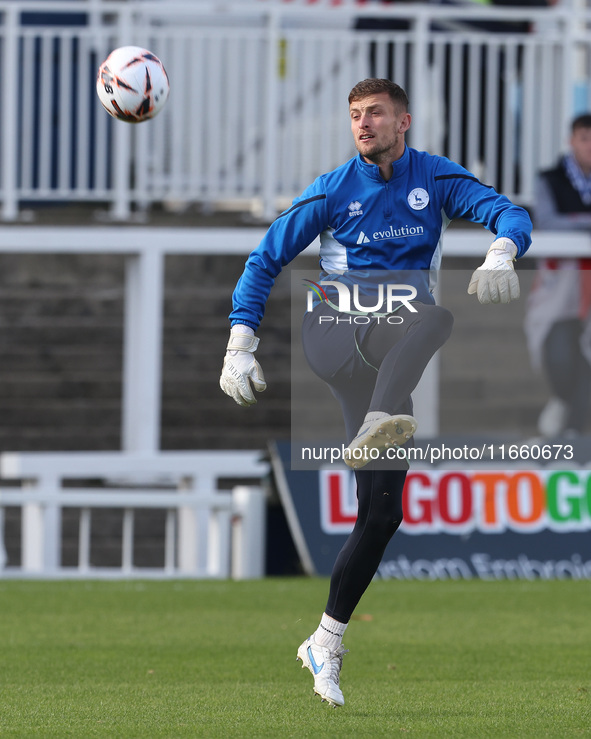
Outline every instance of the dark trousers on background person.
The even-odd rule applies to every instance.
[[[543,363],[553,394],[567,405],[567,414],[565,422],[565,430],[582,433],[585,429],[588,420],[591,401],[591,368],[581,349],[580,341],[584,326],[579,318],[560,320],[552,326],[545,340],[543,348]]]

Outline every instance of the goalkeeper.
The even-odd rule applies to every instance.
[[[466,290],[482,303],[506,303],[519,297],[519,282],[512,265],[530,246],[531,220],[526,212],[451,160],[409,148],[404,141],[411,122],[405,90],[387,79],[367,79],[357,84],[348,95],[351,128],[358,155],[335,170],[317,178],[271,226],[258,247],[250,254],[233,295],[230,337],[220,380],[221,389],[244,407],[256,402],[253,390],[260,392],[266,388],[263,372],[254,355],[259,340],[255,335],[276,275],[320,235],[321,281],[345,280],[349,274],[378,270],[415,272],[432,276],[441,263],[441,235],[451,219],[462,218],[484,225],[495,237],[482,265],[474,273]],[[313,370],[329,384],[342,409],[357,486],[358,514],[356,524],[338,556],[332,572],[327,603],[317,630],[298,648],[297,655],[314,676],[314,692],[334,706],[345,704],[339,681],[344,649],[341,642],[349,619],[376,572],[387,544],[402,521],[402,493],[407,469],[379,469],[365,452],[406,443],[416,431],[410,395],[430,358],[449,337],[453,323],[450,312],[436,304],[428,288],[418,290],[409,318],[402,326],[375,319],[359,328],[338,320],[311,321],[310,315],[335,311],[332,304],[321,301],[304,320],[304,350]]]

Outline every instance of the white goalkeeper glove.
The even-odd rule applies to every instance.
[[[219,382],[221,389],[243,407],[247,407],[257,402],[252,391],[251,384],[257,392],[263,392],[267,387],[261,367],[254,357],[254,353],[258,346],[260,340],[254,336],[254,331],[248,326],[237,324],[231,328],[230,336]]]
[[[497,303],[507,303],[520,297],[520,289],[518,277],[513,268],[513,262],[517,253],[517,247],[511,239],[501,238],[494,241],[487,253],[484,263],[474,271],[467,291],[470,295],[476,293],[480,303],[484,304]]]

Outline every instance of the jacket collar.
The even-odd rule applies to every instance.
[[[380,182],[384,182],[377,165],[366,162],[359,153],[356,158],[357,166],[358,168],[364,175]],[[409,160],[409,149],[406,143],[403,155],[392,163],[393,167],[393,174],[390,181],[394,180],[404,174],[408,168]]]

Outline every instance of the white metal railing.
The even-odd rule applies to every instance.
[[[20,487],[0,487],[0,577],[174,577],[251,578],[264,576],[265,532],[265,497],[260,485],[269,465],[260,460],[260,452],[200,451],[196,452],[162,452],[154,454],[96,453],[6,453],[0,455],[0,480],[20,482]],[[165,511],[164,554],[162,568],[139,567],[134,560],[134,523],[136,510],[157,509]],[[93,565],[91,553],[92,514],[96,509],[118,509],[122,514],[121,556],[119,566],[105,567]],[[78,561],[76,566],[66,567],[61,562],[62,532],[62,511],[69,508],[80,509],[78,532]],[[13,506],[21,510],[21,530],[20,563],[6,566],[3,518],[4,508]],[[219,491],[218,480],[230,477],[252,478],[252,487],[238,486],[231,491]]]
[[[564,143],[569,118],[587,104],[591,41],[591,12],[561,5],[548,9],[535,9],[342,2],[284,3],[255,0],[231,2],[167,0],[86,0],[48,3],[32,0],[0,0],[0,91],[3,104],[0,116],[0,200],[3,219],[15,219],[23,201],[89,201],[110,203],[113,216],[125,220],[134,206],[145,207],[154,202],[199,203],[212,207],[220,203],[258,208],[270,218],[319,174],[336,166],[353,154],[345,99],[351,87],[365,76],[390,76],[408,88],[413,116],[409,144],[452,157],[519,202],[531,204],[534,175],[538,169],[551,163]],[[165,109],[155,120],[134,127],[110,119],[99,104],[94,91],[97,66],[113,47],[134,43],[148,46],[163,59],[171,81],[171,96]],[[495,33],[474,29],[474,22],[528,22],[531,32]],[[355,30],[358,18],[375,18],[407,26],[396,30]]]
[[[0,480],[21,481],[21,488],[0,487],[0,577],[13,575],[56,576],[224,576],[245,577],[261,571],[261,550],[264,540],[264,503],[260,492],[230,494],[217,491],[219,477],[253,478],[254,483],[266,474],[269,465],[258,460],[258,452],[159,452],[162,338],[165,258],[171,254],[248,254],[264,233],[264,229],[75,228],[6,226],[0,228],[0,253],[23,254],[118,254],[126,260],[124,354],[122,418],[122,451],[107,453],[0,453]],[[133,565],[133,509],[155,508],[168,510],[164,568],[154,574]],[[89,548],[92,508],[115,507],[125,511],[121,566],[100,572],[91,566]],[[563,257],[588,255],[591,248],[590,235],[580,232],[570,234],[545,232],[534,234],[534,245],[526,257],[554,256],[558,242]],[[81,507],[78,567],[62,568],[59,556],[61,529],[60,512],[63,507]],[[3,569],[3,511],[10,505],[22,509],[22,559],[20,567]],[[445,235],[444,252],[447,256],[483,256],[490,244],[491,235],[484,230],[452,229]],[[415,407],[426,435],[437,435],[437,365],[431,365],[424,374]],[[103,489],[65,486],[64,481],[90,477],[104,480]],[[315,241],[309,251],[319,249]],[[124,477],[127,485],[116,484]]]

